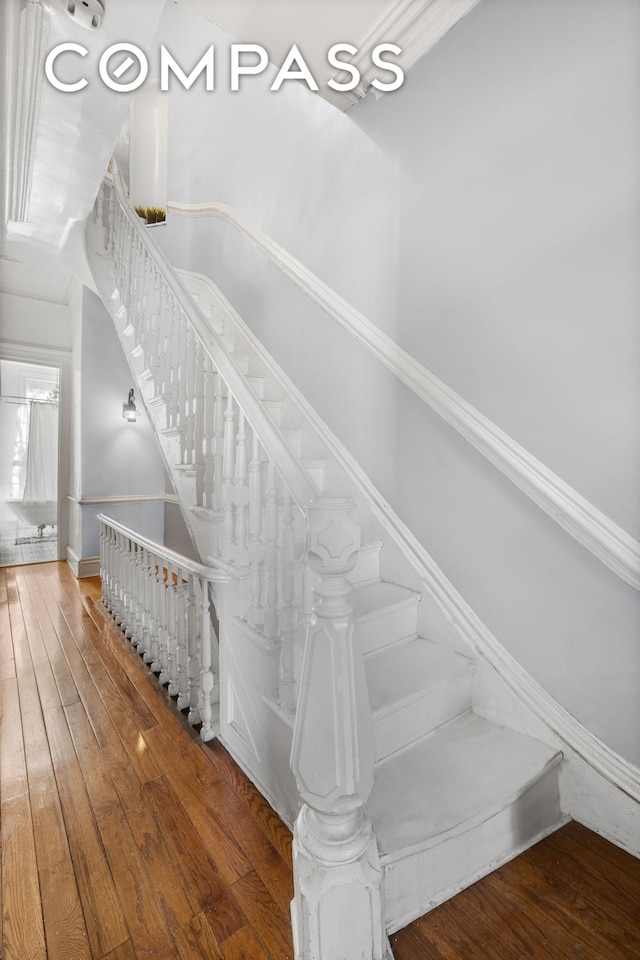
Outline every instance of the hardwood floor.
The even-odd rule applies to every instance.
[[[637,960],[640,956],[640,862],[577,823],[572,822],[464,892],[403,929],[391,939],[396,960],[523,960]]]
[[[282,960],[293,957],[289,915],[292,893],[291,834],[219,744],[204,748],[167,704],[167,697],[149,681],[147,670],[97,603],[98,581],[76,581],[65,564],[53,563],[0,570],[0,678],[2,702],[0,789],[2,817],[2,960],[84,960],[104,958],[111,960]]]
[[[219,743],[204,747],[176,711],[100,606],[97,580],[76,581],[66,564],[52,563],[0,569],[0,745],[2,960],[274,960],[293,958],[288,905],[292,895],[291,835]],[[392,937],[396,960],[633,960],[640,957],[640,863],[576,824],[570,824],[513,862]]]

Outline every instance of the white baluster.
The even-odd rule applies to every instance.
[[[152,639],[150,651],[151,657],[150,667],[152,672],[160,674],[162,667],[160,648],[160,621],[159,617],[160,601],[160,579],[162,572],[162,562],[160,556],[152,555],[152,564],[149,571],[150,585],[150,606],[151,610],[150,623],[150,632]]]
[[[122,284],[123,301],[126,313],[127,322],[131,322],[132,279],[133,265],[133,232],[129,223],[125,222],[123,228],[123,248],[122,271]]]
[[[250,625],[257,628],[264,624],[264,613],[261,600],[262,588],[262,568],[264,556],[264,546],[262,540],[262,464],[260,456],[260,445],[257,435],[254,430],[252,442],[252,456],[249,466],[249,545],[248,549],[250,572],[250,606],[248,612],[248,621]]]
[[[122,620],[122,584],[121,580],[122,570],[122,555],[123,551],[122,542],[122,534],[117,531],[116,536],[115,586],[114,620],[119,627]]]
[[[136,340],[142,347],[144,359],[148,363],[148,351],[149,331],[144,311],[144,287],[145,257],[141,239],[135,233],[132,238],[132,297],[130,321],[136,332]]]
[[[142,653],[144,649],[144,603],[143,586],[144,576],[143,572],[144,556],[144,550],[137,544],[135,556],[135,578],[136,582],[135,593],[135,628],[132,637],[132,644],[137,647],[139,652]]]
[[[168,666],[168,692],[170,696],[177,696],[179,691],[178,674],[178,617],[176,573],[172,564],[168,564],[167,581],[167,619],[168,631],[167,644]]]
[[[189,345],[185,319],[180,311],[178,324],[179,332],[179,353],[178,376],[178,417],[177,426],[180,438],[180,463],[187,463],[187,394],[188,372],[188,361]]]
[[[168,426],[174,429],[178,429],[179,423],[179,380],[180,340],[181,332],[178,320],[179,318],[179,308],[176,302],[172,298],[171,347],[171,366],[169,371],[170,383],[170,397]]]
[[[238,431],[236,439],[236,454],[234,488],[234,499],[236,507],[235,546],[235,560],[238,566],[246,566],[248,559],[248,509],[249,499],[248,476],[247,438],[244,413],[239,409],[238,424]]]
[[[265,551],[264,562],[266,581],[264,623],[264,634],[270,638],[275,638],[278,633],[278,586],[279,554],[278,493],[276,485],[276,476],[273,461],[269,458],[267,488],[265,492]]]
[[[196,598],[195,575],[189,572],[188,577],[187,608],[188,653],[189,699],[189,707],[188,720],[193,726],[201,722],[200,703],[200,681],[201,667],[200,654],[201,630],[200,610]]]
[[[223,486],[224,440],[225,418],[225,400],[223,379],[220,373],[216,371],[215,378],[214,430],[214,471],[213,486],[214,494],[212,508],[217,512],[223,510]],[[221,536],[217,546],[218,552],[222,551]]]
[[[142,651],[142,655],[145,663],[150,664],[153,659],[152,645],[153,639],[151,628],[151,555],[149,549],[143,549],[143,607],[144,611],[143,616],[143,636],[144,638]]]
[[[127,536],[125,563],[126,567],[125,572],[125,582],[126,600],[125,604],[126,612],[123,628],[126,638],[130,641],[132,636],[135,613],[135,607],[134,594],[135,586],[134,547],[132,539]]]
[[[233,396],[228,389],[226,407],[224,417],[224,446],[222,470],[223,474],[223,488],[222,492],[224,516],[222,531],[222,556],[226,559],[232,560],[234,549],[234,490],[233,486],[234,476],[234,454],[235,450],[234,437],[234,422],[235,418]]]
[[[189,705],[188,647],[187,600],[187,591],[182,569],[177,565],[176,572],[177,577],[176,596],[176,617],[178,686],[177,703],[178,707],[181,711]]]
[[[281,654],[280,703],[287,713],[294,714],[296,703],[295,652],[295,645],[297,626],[297,611],[295,603],[295,577],[294,520],[290,492],[285,488],[283,495],[282,573],[282,602],[280,611]]]
[[[102,603],[108,608],[108,594],[107,571],[107,565],[108,561],[107,554],[107,528],[103,520],[100,524],[100,570]]]
[[[184,402],[185,416],[185,449],[182,461],[192,466],[195,462],[196,407],[195,403],[196,383],[196,343],[193,329],[190,325],[187,330],[185,363],[186,369]]]
[[[215,460],[215,393],[216,375],[211,358],[205,353],[204,359],[205,369],[204,429],[204,454],[205,466],[203,504],[207,509],[211,510],[215,509],[214,482]]]
[[[206,506],[205,493],[205,426],[206,420],[205,397],[205,357],[203,345],[198,338],[195,347],[195,391],[194,414],[194,448],[195,452],[194,461],[196,472],[196,504],[200,506]]]
[[[201,596],[200,625],[201,635],[201,670],[202,708],[201,715],[202,725],[200,733],[202,740],[206,742],[214,737],[215,733],[213,726],[213,707],[212,698],[216,683],[216,679],[212,670],[213,648],[215,637],[211,618],[210,601],[210,587],[208,582],[203,580],[200,584]]]
[[[107,530],[106,545],[106,564],[107,562],[106,579],[107,608],[111,614],[113,609],[114,585],[114,565],[113,548],[115,532],[111,529]]]
[[[168,615],[168,588],[167,584],[168,574],[167,568],[163,565],[158,584],[158,627],[159,635],[158,639],[159,651],[159,663],[160,667],[159,678],[160,683],[164,685],[169,684],[169,638]]]
[[[149,326],[149,354],[146,365],[154,385],[154,393],[158,383],[160,366],[160,345],[163,338],[163,313],[160,307],[157,294],[157,269],[147,252],[145,259],[145,304],[144,308]]]

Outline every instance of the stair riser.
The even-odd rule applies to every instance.
[[[388,933],[394,932],[469,886],[561,826],[568,819],[561,814],[559,795],[559,766],[555,765],[522,795],[495,814],[471,829],[435,843],[421,851],[393,861],[382,857]],[[430,799],[425,795],[425,806]]]
[[[471,709],[471,676],[465,676],[434,690],[427,690],[423,696],[407,704],[400,705],[395,711],[374,719],[376,751],[376,761],[380,761],[406,746],[422,738],[443,724]]]
[[[359,619],[358,626],[362,651],[364,655],[383,648],[403,639],[415,636],[417,631],[417,601],[408,603],[399,608],[394,608],[380,611],[376,614],[365,619]]]
[[[359,586],[370,583],[377,582],[380,578],[380,543],[373,546],[363,546],[359,552],[357,564],[353,571],[347,575],[348,581],[354,586]]]

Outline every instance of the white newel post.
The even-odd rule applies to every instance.
[[[307,560],[315,575],[313,612],[316,618],[309,632],[302,668],[291,761],[303,802],[294,830],[294,899],[292,903],[292,922],[296,960],[388,960],[391,956],[385,931],[381,872],[376,841],[365,805],[373,784],[374,750],[373,727],[365,675],[351,599],[352,588],[345,576],[356,564],[360,542],[360,529],[351,517],[355,505],[349,498],[319,498],[308,505]]]

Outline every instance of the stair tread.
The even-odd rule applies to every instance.
[[[417,602],[419,595],[415,591],[387,581],[378,581],[373,583],[354,588],[353,600],[356,617],[362,619],[369,617],[378,611],[387,608]]]
[[[382,857],[388,857],[427,845],[430,839],[442,836],[464,824],[466,829],[492,816],[519,795],[562,756],[557,749],[534,739],[489,722],[473,713],[452,721],[412,747],[378,765],[374,785],[368,806]]]
[[[371,705],[374,717],[384,713],[397,704],[410,700],[473,673],[474,664],[472,660],[422,637],[417,637],[370,654],[364,657]]]

